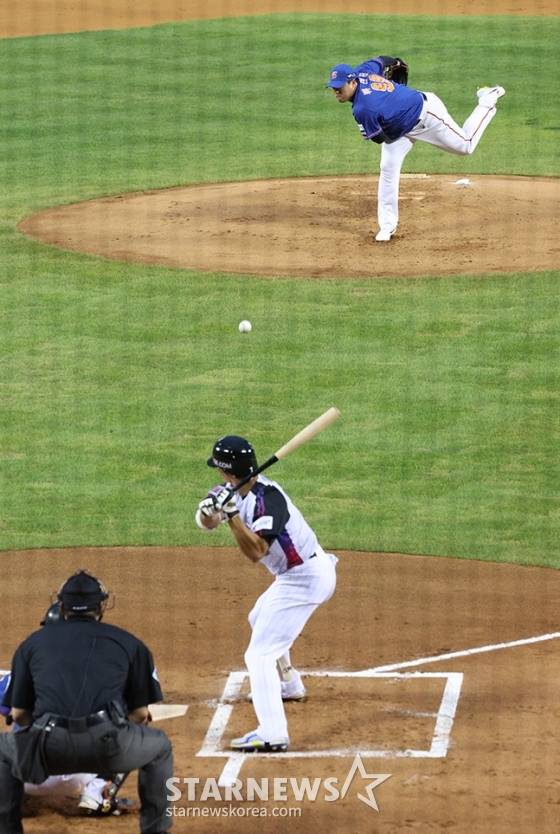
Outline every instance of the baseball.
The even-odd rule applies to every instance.
[[[239,323],[239,331],[243,333],[246,333],[251,331],[252,327],[251,323],[247,320],[244,320]]]

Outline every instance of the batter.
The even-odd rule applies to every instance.
[[[253,562],[262,562],[275,577],[275,581],[257,601],[249,616],[252,635],[245,657],[251,685],[251,698],[259,724],[256,730],[232,741],[231,746],[234,750],[246,752],[285,752],[290,743],[283,700],[301,700],[305,694],[305,689],[299,672],[290,665],[290,649],[312,613],[332,596],[336,583],[336,556],[325,553],[312,529],[284,491],[278,484],[260,475],[253,477],[233,495],[227,485],[235,485],[258,467],[254,449],[248,441],[238,436],[226,436],[216,442],[208,465],[218,469],[226,486],[215,487],[200,504],[196,514],[196,521],[201,529],[213,530],[221,523],[228,524],[242,553]]]
[[[378,193],[378,221],[380,230],[376,237],[377,241],[389,241],[398,227],[398,198],[400,173],[404,159],[418,139],[448,152],[460,155],[469,155],[473,153],[485,130],[496,113],[496,101],[505,94],[504,88],[499,86],[480,88],[477,93],[478,104],[461,128],[451,117],[443,102],[434,93],[417,91],[385,77],[386,70],[395,59],[385,56],[380,56],[367,61],[354,68],[344,63],[334,67],[327,87],[332,88],[339,103],[351,102],[353,115],[365,140],[381,144],[380,175]]]

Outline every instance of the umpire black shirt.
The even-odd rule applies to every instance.
[[[88,616],[78,615],[48,625],[30,635],[16,650],[12,663],[10,683],[3,700],[3,705],[29,710],[35,719],[46,712],[77,719],[107,708],[109,701],[116,700],[121,703],[126,713],[163,699],[151,653],[144,643],[133,635],[115,626],[98,621]]]

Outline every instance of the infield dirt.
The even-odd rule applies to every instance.
[[[551,834],[556,831],[560,807],[560,780],[557,773],[560,667],[557,638],[427,663],[402,671],[460,673],[464,675],[446,758],[409,757],[363,758],[367,773],[392,773],[375,792],[379,813],[358,799],[368,783],[357,774],[345,799],[326,803],[322,790],[317,800],[275,802],[233,803],[233,807],[301,808],[301,818],[175,818],[174,832],[284,831],[338,833],[347,832],[451,831],[457,834]],[[56,549],[3,554],[4,627],[0,636],[0,667],[7,668],[14,648],[39,622],[49,602],[47,595],[78,567],[87,566],[118,594],[116,606],[105,619],[134,632],[152,647],[167,703],[188,705],[187,715],[160,723],[173,740],[176,776],[218,780],[227,759],[198,757],[230,671],[244,670],[243,656],[250,632],[246,614],[272,579],[263,566],[253,566],[233,548],[158,548]],[[556,633],[560,603],[560,573],[555,570],[396,554],[338,552],[338,587],[332,599],[314,614],[295,646],[293,661],[301,670],[351,672]],[[424,677],[405,679],[384,678],[307,677],[308,701],[287,706],[293,752],[357,748],[429,750],[446,679]],[[138,831],[138,814],[101,821],[79,817],[75,802],[32,799],[26,805],[25,831],[29,834],[96,834],[100,829],[128,834]],[[238,779],[310,778],[337,777],[340,790],[354,757],[333,756],[316,758],[247,758]],[[219,746],[226,751],[229,739],[256,727],[252,706],[243,699],[249,685],[245,682]],[[186,793],[176,807],[229,808],[230,802],[213,799],[188,803]],[[134,776],[121,791],[124,796],[136,797]]]

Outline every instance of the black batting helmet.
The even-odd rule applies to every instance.
[[[237,478],[243,478],[255,471],[258,467],[255,451],[250,443],[244,438],[237,436],[226,436],[221,438],[215,443],[212,455],[207,462],[208,466],[221,469]]]
[[[103,584],[86,570],[80,569],[63,583],[57,594],[57,600],[63,605],[65,613],[83,613],[91,611],[97,611],[100,605],[108,599],[109,593]]]

